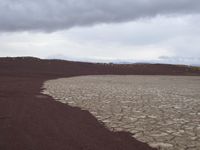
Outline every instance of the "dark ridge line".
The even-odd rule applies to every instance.
[[[57,75],[61,76],[65,74],[68,75],[77,75],[77,72],[82,75],[108,74],[125,75],[180,75],[199,76],[200,74],[200,67],[196,67],[180,65],[158,64],[114,64],[88,63],[76,62],[60,60],[45,60],[32,57],[19,57],[15,58],[0,58],[0,66],[2,73],[4,72],[5,74],[13,71],[16,73],[20,73],[20,74],[24,73],[25,75],[28,74],[36,73],[45,74],[51,73],[53,75],[57,76]]]
[[[105,62],[89,62],[85,61],[71,60],[64,59],[50,58],[46,58],[44,59],[36,57],[30,56],[23,56],[13,57],[7,56],[9,57],[0,57],[0,59],[4,60],[8,59],[6,60],[35,60],[39,61],[43,60],[50,61],[58,61],[65,62],[78,63],[93,64],[106,65],[104,64],[110,65],[114,65],[112,64],[117,65],[164,65],[175,66],[192,67],[199,67],[199,65],[194,65],[178,64],[165,63],[153,62],[135,62],[125,63]]]

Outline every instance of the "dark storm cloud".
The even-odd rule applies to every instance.
[[[0,0],[0,32],[21,31],[32,31],[36,30],[41,31],[53,31],[63,29],[67,29],[76,26],[80,26],[91,25],[101,23],[114,23],[134,20],[135,19],[147,17],[152,17],[157,15],[180,14],[192,14],[200,12],[200,0]]]

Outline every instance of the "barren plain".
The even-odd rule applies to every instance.
[[[151,146],[163,150],[200,150],[200,77],[186,76],[135,76],[124,76],[100,75],[98,76],[84,76],[58,79],[45,82],[43,93],[51,96],[58,101],[69,104],[69,105],[87,110],[96,117],[99,121],[104,123],[110,130],[117,131],[127,131],[132,133],[134,137],[141,141],[148,143]]]

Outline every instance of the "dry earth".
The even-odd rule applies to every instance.
[[[133,133],[136,138],[141,141],[146,142],[151,146],[164,150],[200,150],[200,77],[172,76],[109,76],[85,76],[59,79],[46,81],[44,85],[45,90],[42,92],[51,96],[55,99],[63,103],[66,103],[72,106],[78,106],[85,110],[89,110],[98,120],[103,122],[110,130],[119,131],[127,131]]]

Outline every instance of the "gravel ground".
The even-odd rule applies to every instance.
[[[51,80],[45,82],[44,86],[45,90],[42,92],[51,96],[58,101],[90,111],[98,120],[103,122],[110,130],[119,131],[127,131],[133,133],[133,136],[139,140],[147,143],[151,146],[164,150],[200,150],[200,77],[172,76],[112,76],[108,75],[106,76],[84,76]]]

